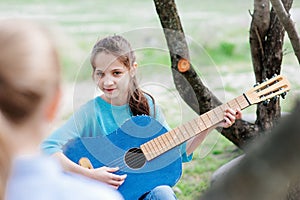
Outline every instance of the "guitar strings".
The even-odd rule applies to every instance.
[[[113,167],[119,167],[120,169],[124,169],[127,167],[132,168],[129,166],[136,165],[137,165],[145,160],[146,163],[147,161],[144,154],[143,153],[139,148],[135,148],[137,149],[132,150],[126,158],[126,160],[125,161],[125,156],[127,152],[125,154],[118,158],[107,163],[105,163],[106,166]],[[152,145],[152,154],[157,155],[159,155],[165,152],[165,147],[168,151],[169,149],[167,146],[163,145],[162,146],[160,142],[158,147],[157,143],[155,148]],[[189,124],[187,125],[190,125],[194,130],[194,127]],[[164,148],[159,148],[160,145],[161,146]],[[143,156],[138,155],[140,154],[143,154]],[[199,129],[201,128],[197,125]],[[173,138],[173,142],[175,141]],[[165,139],[169,140],[168,138]]]
[[[125,160],[125,156],[127,152],[123,155],[122,156],[115,159],[110,162],[106,163],[101,163],[104,164],[105,166],[112,167],[119,167],[120,170],[128,168],[133,168],[129,166],[140,166],[140,163],[146,163],[147,161],[144,154],[140,149],[136,148],[137,149],[132,150],[127,156]],[[145,164],[141,165],[144,166],[144,165]]]
[[[123,156],[116,159],[106,164],[108,166],[116,166],[120,168],[121,169],[125,168],[126,166],[130,168],[130,166],[134,165],[138,165],[145,160],[145,162],[147,161],[144,154],[143,153],[140,149],[137,148],[128,154],[130,155],[126,157],[128,158],[125,161],[125,156],[126,152]],[[157,141],[160,145],[158,146],[156,143],[156,147],[153,147],[154,151],[152,154],[157,155],[159,155],[165,152],[167,151],[165,150],[169,150],[171,149],[166,146],[165,147],[165,142],[163,145],[159,142],[161,141]],[[141,156],[138,154],[143,154],[143,156]],[[162,146],[162,148],[158,147],[160,146]],[[173,138],[173,142],[175,141]],[[165,139],[169,140],[168,138]],[[140,150],[140,153],[139,152]]]
[[[131,164],[136,162],[136,163],[140,162],[144,159],[145,161],[145,157],[143,156],[139,156],[137,155],[139,154],[143,154],[141,151],[141,153],[137,153],[141,150],[139,149],[135,149],[137,150],[134,150],[130,153],[125,162],[125,154],[120,157],[119,157],[112,161],[107,163],[102,163],[106,165],[104,166],[115,167],[119,167],[120,169],[124,169]],[[135,157],[137,156],[139,157],[136,160]],[[125,163],[127,162],[128,164]]]
[[[147,162],[147,160],[145,156],[141,150],[139,149],[135,149],[127,155],[125,154],[127,153],[127,152],[120,157],[117,158],[107,163],[102,163],[106,165],[106,166],[113,167],[119,167],[120,169],[121,170],[126,168],[127,167],[131,168],[130,166],[140,165],[138,164],[142,162]],[[152,153],[155,155],[159,155],[165,152],[166,151],[162,148],[163,149],[158,149]],[[126,157],[125,159],[125,155],[126,155]],[[166,146],[165,148],[167,148]],[[140,155],[141,154],[143,155]]]
[[[131,148],[133,149],[129,149],[125,154],[120,157],[115,159],[110,162],[109,162],[104,165],[111,167],[119,167],[120,169],[124,169],[127,167],[132,168],[129,166],[133,166],[140,165],[140,163],[144,163],[148,161],[147,160],[143,152],[138,148]],[[160,145],[158,146],[157,144],[154,146],[152,146],[152,154],[155,155],[159,155],[166,152],[167,151],[171,149],[167,146],[163,145],[158,141]],[[126,153],[131,150],[133,150],[127,155],[126,159],[125,157]],[[159,146],[162,146],[162,148],[160,147]],[[167,138],[166,138],[167,140],[169,139]]]

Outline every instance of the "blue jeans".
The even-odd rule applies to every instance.
[[[147,194],[143,199],[144,200],[177,200],[176,196],[174,192],[171,187],[166,185],[161,185],[163,186],[158,186],[156,187]]]

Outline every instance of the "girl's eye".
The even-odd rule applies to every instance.
[[[120,71],[116,71],[112,73],[114,74],[112,75],[118,76],[122,74],[122,72]]]
[[[96,72],[96,75],[97,77],[101,77],[105,74],[102,72],[98,72],[100,71]]]

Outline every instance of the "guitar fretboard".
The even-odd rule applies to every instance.
[[[251,105],[250,104],[244,95],[238,97],[209,111],[190,121],[164,134],[141,145],[141,149],[145,156],[148,161],[153,159],[158,156],[188,140],[202,132],[214,126],[224,120],[224,113],[227,108],[237,109],[241,110]]]

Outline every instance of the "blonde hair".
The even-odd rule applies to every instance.
[[[51,40],[48,37],[44,29],[32,23],[19,20],[3,20],[0,24],[0,105],[0,109],[8,119],[16,123],[21,122],[33,113],[42,98],[47,96],[53,85],[58,85],[59,79],[58,75],[59,67],[59,62],[57,54]]]
[[[21,124],[26,122],[38,109],[42,101],[54,93],[55,89],[59,87],[59,69],[60,69],[58,56],[52,41],[45,30],[35,23],[18,19],[7,19],[5,20],[0,20],[0,112],[5,119],[12,124]],[[7,178],[3,169],[9,169],[9,163],[7,160],[9,156],[5,147],[5,133],[0,132],[0,163],[1,169],[0,176],[2,189]],[[0,199],[4,196],[3,191],[0,191]]]

